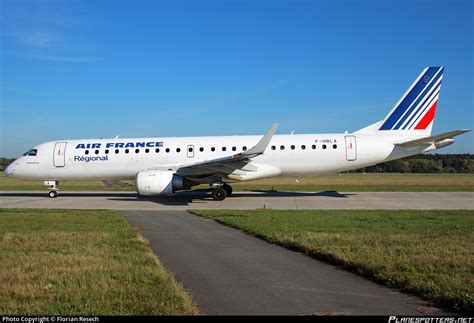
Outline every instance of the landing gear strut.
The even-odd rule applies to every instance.
[[[58,191],[57,186],[58,182],[56,181],[44,181],[44,186],[48,188],[50,190],[48,194],[48,197],[51,198],[56,198],[58,195]]]
[[[212,197],[214,200],[221,201],[232,194],[232,187],[228,184],[222,184],[224,185],[216,186],[212,191]]]

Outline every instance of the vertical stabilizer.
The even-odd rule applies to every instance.
[[[409,134],[417,137],[430,136],[435,115],[440,89],[444,71],[444,67],[427,67],[422,72],[392,109],[388,115],[384,118],[378,131],[383,132],[399,133],[400,135]]]

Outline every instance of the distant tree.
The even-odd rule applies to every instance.
[[[410,160],[410,166],[411,172],[416,173],[438,173],[443,172],[443,167],[442,162],[438,160],[420,159],[413,159],[415,160]]]
[[[0,166],[4,166],[5,167],[7,166],[15,160],[13,159],[4,158],[0,157]]]
[[[474,173],[474,155],[470,154],[421,154],[397,160],[391,161],[360,169],[352,172],[385,173],[383,172],[394,173],[438,173],[442,172],[447,173]]]

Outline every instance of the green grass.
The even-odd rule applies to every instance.
[[[357,210],[287,211],[265,210],[246,211],[232,210],[194,210],[193,213],[213,219],[221,223],[237,228],[273,243],[301,251],[316,258],[340,265],[352,271],[389,286],[398,288],[404,291],[416,294],[459,313],[474,313],[474,210],[450,211],[425,211],[403,210],[398,211],[378,210]]]
[[[291,177],[280,177],[248,182],[233,183],[234,191],[268,190],[287,191],[306,191],[310,192],[329,191],[339,191],[343,192],[360,191],[373,192],[382,191],[404,191],[409,192],[424,191],[431,192],[466,191],[474,191],[474,174],[359,174],[336,174],[320,176],[306,176],[298,177],[299,184]],[[105,183],[101,181],[72,181],[60,182],[59,189],[65,191],[135,191],[134,181],[128,180],[124,181],[109,181]],[[9,178],[0,172],[0,191],[45,191],[42,181],[28,181]],[[207,184],[195,187],[195,189],[208,188]]]
[[[299,184],[294,178],[286,177],[267,179],[243,183],[235,183],[233,186],[235,191],[256,190],[298,191],[317,192],[317,191],[362,192],[415,192],[419,191],[434,192],[463,191],[474,191],[474,174],[381,174],[369,173],[365,174],[357,173],[346,173],[342,174],[337,174],[320,176],[298,177]]]
[[[135,191],[134,181],[127,180],[129,181],[109,181],[105,182],[99,181],[70,181],[60,182],[60,190],[69,191]],[[45,191],[47,190],[43,185],[43,181],[23,180],[7,177],[4,173],[0,173],[0,191]]]
[[[146,241],[134,232],[124,219],[114,211],[104,210],[72,210],[0,209],[0,314],[5,315],[167,315],[197,314],[197,310],[184,290],[162,266],[152,252]]]

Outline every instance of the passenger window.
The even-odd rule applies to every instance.
[[[324,143],[322,146],[323,149],[326,149],[327,147]]]
[[[243,146],[242,150],[245,151],[247,150],[247,147],[245,146]]]
[[[232,147],[232,151],[236,151],[236,147],[234,147],[236,146]]]
[[[313,144],[312,147],[313,150],[316,149],[316,145]]]
[[[337,149],[337,144],[334,144],[333,147],[333,149]]]
[[[302,150],[305,150],[306,148],[305,144],[304,146],[303,144],[301,147]]]
[[[119,149],[116,149],[115,152],[115,154],[118,154],[119,153]]]
[[[127,155],[129,153],[129,149],[126,149],[125,152]]]
[[[276,150],[276,146],[271,146],[272,151],[273,150]]]
[[[158,149],[157,147],[155,150],[155,153],[159,153],[160,151],[159,147]]]
[[[215,151],[215,147],[211,147],[211,151],[214,152]]]
[[[105,154],[109,154],[109,150],[107,150],[109,149],[105,150]]]
[[[169,147],[168,149],[167,147],[165,150],[166,153],[169,153],[170,151]]]
[[[96,155],[99,154],[99,150],[95,150],[95,153]]]
[[[139,154],[137,153],[139,153],[139,149],[135,149],[135,153]]]
[[[181,149],[179,147],[178,149],[177,147],[176,152],[179,153]]]
[[[200,147],[199,151],[202,152],[204,151],[204,148],[202,147]]]
[[[222,151],[226,151],[226,147],[222,147]]]
[[[89,154],[89,150],[85,150],[85,154],[88,155]]]
[[[285,148],[284,144],[283,146],[282,144],[280,147],[281,150],[284,150]]]
[[[193,148],[191,147],[189,147],[188,150],[188,152],[193,152]]]
[[[290,150],[292,150],[296,149],[295,148],[294,144],[293,146],[292,144],[290,148],[292,149]]]
[[[150,150],[147,148],[146,150],[145,148],[145,153],[149,153]]]

